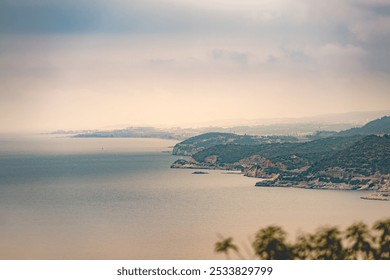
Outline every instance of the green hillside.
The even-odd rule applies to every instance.
[[[232,164],[250,156],[259,155],[274,161],[279,161],[285,164],[291,165],[291,156],[303,158],[307,163],[311,163],[320,160],[330,154],[343,149],[353,144],[363,137],[361,136],[353,136],[349,137],[340,137],[326,138],[303,143],[277,143],[253,145],[237,145],[233,144],[212,146],[193,155],[193,158],[198,162],[204,162],[207,157],[214,156],[218,157],[217,164]]]
[[[338,168],[343,170],[348,173],[359,174],[367,176],[376,172],[384,174],[390,174],[390,136],[386,135],[382,137],[373,135],[370,135],[365,137],[351,146],[338,152],[331,156],[329,156],[313,165],[308,171],[310,173],[315,173],[334,168]]]
[[[297,142],[299,140],[297,138],[289,136],[261,136],[243,135],[239,135],[231,133],[225,133],[211,132],[192,137],[175,145],[173,150],[173,154],[178,155],[192,155],[198,152],[215,146],[222,145],[229,145],[229,144],[250,146],[265,143]]]
[[[338,133],[338,136],[342,136],[361,135],[370,135],[372,134],[377,135],[390,134],[390,116],[385,116],[379,119],[375,120],[374,120],[361,127],[357,128],[352,128],[348,130],[342,131]]]

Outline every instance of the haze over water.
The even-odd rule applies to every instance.
[[[42,136],[31,138],[0,138],[0,259],[201,259],[224,258],[212,252],[214,244],[218,239],[218,234],[234,237],[235,242],[243,249],[250,247],[250,240],[259,228],[272,224],[279,224],[294,237],[299,231],[310,231],[325,224],[345,226],[361,220],[370,224],[379,219],[386,218],[390,210],[390,202],[360,200],[361,192],[260,188],[253,187],[258,179],[212,170],[206,175],[194,175],[192,170],[170,169],[170,165],[177,157],[163,152],[173,145],[175,141],[150,139],[98,139],[58,138]]]

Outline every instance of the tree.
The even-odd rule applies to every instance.
[[[231,251],[236,251],[234,252],[238,253],[238,247],[234,244],[233,243],[233,238],[229,237],[230,238],[225,238],[221,237],[222,240],[215,243],[215,246],[214,251],[218,253],[224,253],[227,259],[230,259],[229,252]]]
[[[256,233],[254,241],[252,243],[255,255],[260,259],[267,260],[286,260],[290,259],[309,260],[332,260],[355,259],[377,259],[390,260],[390,218],[378,221],[373,225],[373,233],[367,225],[361,222],[352,224],[342,233],[338,227],[323,227],[318,229],[312,234],[301,234],[297,239],[295,243],[291,244],[286,242],[287,233],[281,227],[274,225],[261,229]],[[236,252],[238,256],[242,257],[239,253],[237,246],[232,243],[232,238],[220,238],[223,239],[215,244],[215,251],[219,253],[224,253],[229,259],[229,252],[232,251]]]
[[[377,260],[378,259],[390,260],[390,217],[389,219],[377,221],[373,226],[374,230],[379,231],[380,235],[377,242],[378,246],[376,256]]]
[[[350,241],[351,245],[347,250],[348,257],[352,259],[374,259],[375,255],[375,251],[372,246],[371,242],[373,238],[370,233],[369,229],[367,225],[361,222],[355,223],[346,229],[346,233],[345,235],[347,240]]]
[[[269,226],[257,232],[253,246],[256,254],[260,259],[267,260],[284,260],[291,259],[292,255],[291,247],[286,243],[286,233],[281,227],[277,226]]]
[[[340,230],[336,227],[322,227],[316,231],[315,235],[314,246],[313,250],[316,257],[315,259],[322,260],[340,260],[345,259],[346,254],[342,244],[341,234]]]
[[[292,248],[294,259],[303,260],[311,260],[316,258],[315,249],[314,251],[315,245],[315,235],[309,234],[302,234],[297,238],[297,242],[293,245],[293,250]]]

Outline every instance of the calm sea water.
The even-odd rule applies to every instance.
[[[371,224],[378,219],[389,217],[390,202],[360,200],[360,192],[261,188],[253,187],[257,179],[212,170],[206,175],[194,175],[191,170],[169,169],[170,164],[178,157],[162,152],[174,145],[174,141],[150,139],[84,139],[40,136],[36,137],[4,137],[0,139],[0,259],[205,259],[224,258],[213,253],[213,245],[218,239],[218,235],[233,236],[235,241],[244,251],[250,247],[250,241],[259,228],[272,224],[282,225],[293,236],[302,231],[310,231],[322,225],[338,225],[344,227],[356,221],[363,221]]]

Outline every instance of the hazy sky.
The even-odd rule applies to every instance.
[[[244,119],[306,116],[340,112],[390,109],[390,1],[382,0],[189,0],[0,0],[0,131],[75,129],[99,128],[117,124],[150,125],[173,125],[209,121],[219,119]]]

